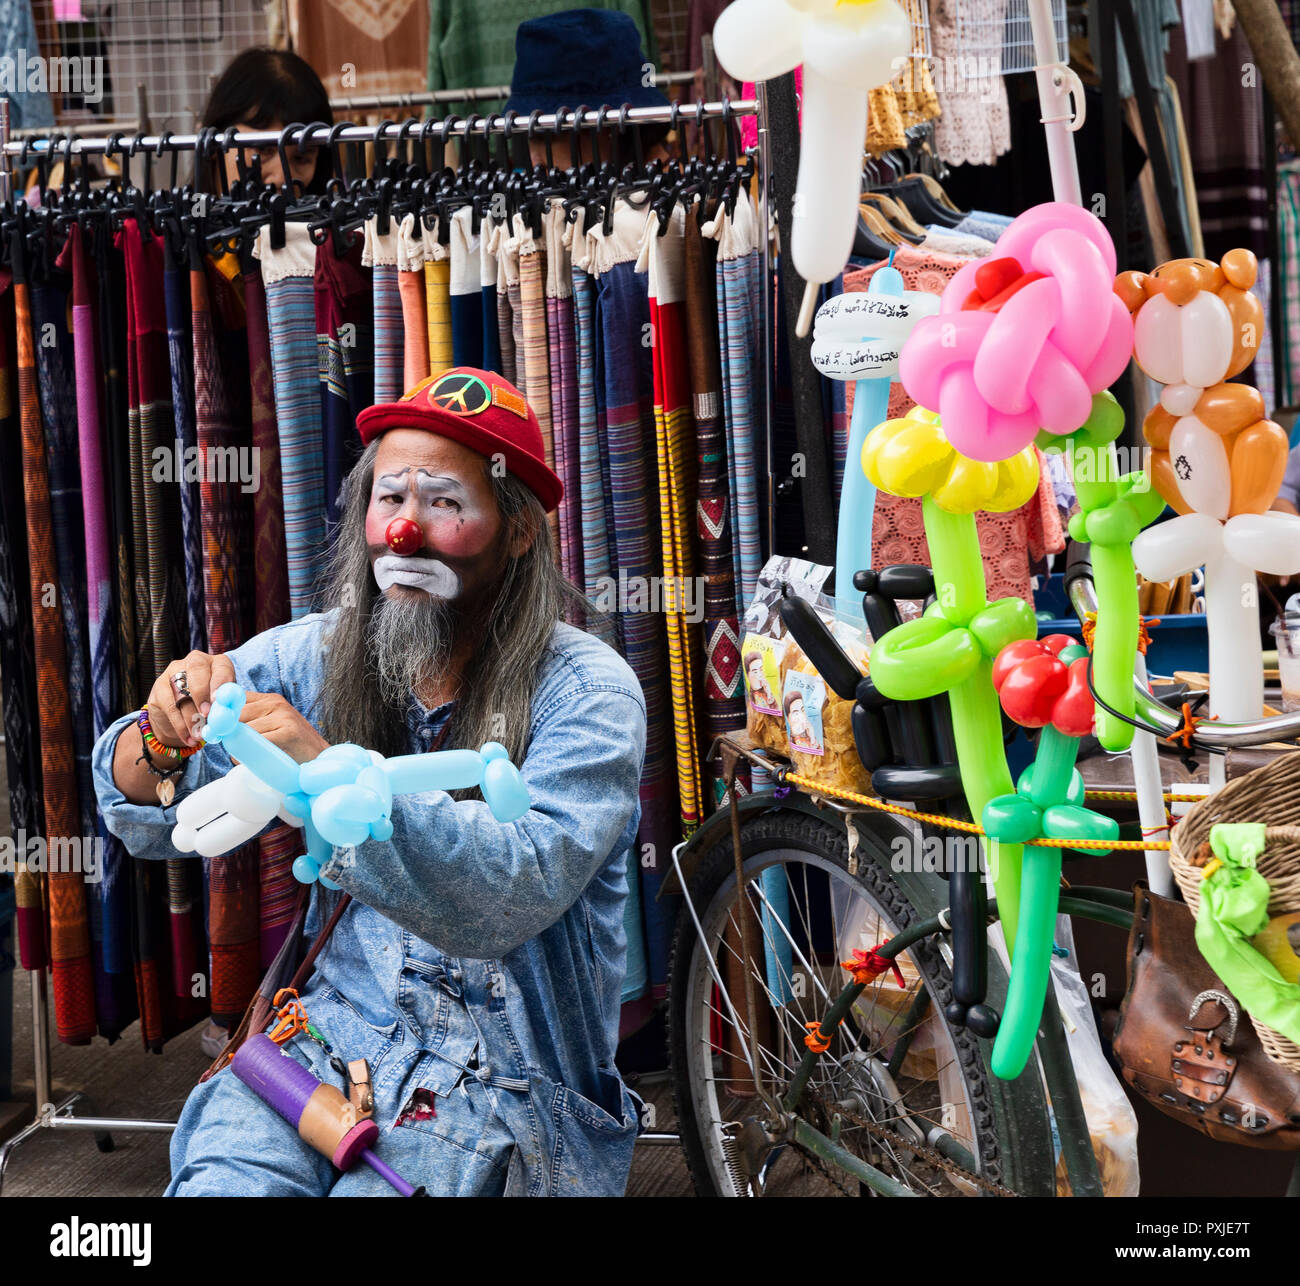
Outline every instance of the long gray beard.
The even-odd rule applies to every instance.
[[[384,705],[395,711],[405,710],[411,692],[445,674],[452,653],[456,622],[454,613],[447,600],[420,593],[403,592],[397,597],[382,592],[376,599],[367,625],[367,655],[376,677]]]

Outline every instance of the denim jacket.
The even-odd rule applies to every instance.
[[[426,1086],[445,1095],[467,1074],[499,1092],[492,1095],[516,1145],[507,1191],[532,1195],[622,1194],[638,1124],[637,1102],[613,1067],[627,944],[623,923],[631,849],[640,817],[639,786],[646,736],[644,701],[635,675],[621,658],[598,639],[558,622],[539,670],[533,702],[530,743],[521,770],[532,808],[515,823],[498,823],[480,799],[456,801],[441,791],[394,798],[392,839],[335,852],[323,871],[354,898],[320,956],[305,1002],[310,1016],[312,994],[327,991],[382,1036],[429,1053]],[[310,720],[321,688],[329,615],[312,614],[259,635],[228,655],[240,684],[251,690],[281,693]],[[126,716],[105,730],[94,749],[95,786],[107,826],[136,857],[163,859],[176,855],[169,839],[175,809],[127,802],[112,780],[114,744],[135,716]],[[214,745],[191,757],[177,780],[176,800],[231,768],[226,750]],[[411,752],[427,751],[451,706],[428,711],[413,698],[408,716]],[[330,897],[317,885],[308,930],[323,923]]]

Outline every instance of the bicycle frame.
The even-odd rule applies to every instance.
[[[1075,1196],[1103,1196],[1101,1179],[1055,999],[1054,989],[1050,987],[1036,1044],[1072,1191]],[[828,1163],[836,1165],[876,1192],[886,1196],[917,1196],[879,1169],[840,1146],[835,1127],[829,1136],[796,1115],[805,1088],[821,1055],[809,1049],[802,1056],[790,1084],[777,1106],[787,1121],[771,1123],[789,1128],[789,1137]],[[690,897],[688,875],[694,856],[705,851],[731,823],[731,809],[721,807],[686,841],[672,849],[672,866],[679,888],[666,879],[662,892],[682,892],[700,943],[708,950],[699,915]],[[1060,898],[1060,911],[1127,930],[1133,920],[1127,896],[1115,889],[1075,887]],[[825,810],[795,790],[773,788],[738,798],[735,806],[741,818],[778,808],[824,816]],[[945,910],[903,931],[877,950],[881,957],[892,960],[920,940],[948,932]],[[823,1016],[817,1033],[824,1039],[831,1037],[867,985],[848,982]],[[929,1145],[966,1169],[976,1170],[975,1158],[946,1131],[933,1131]],[[861,811],[826,805],[836,811],[861,817]],[[996,903],[989,901],[989,923],[997,919]]]

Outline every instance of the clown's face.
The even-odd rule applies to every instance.
[[[424,593],[450,601],[471,601],[500,575],[506,559],[502,544],[503,526],[482,455],[447,438],[416,429],[393,429],[383,436],[377,453],[365,531],[373,572],[380,590],[387,594]],[[400,545],[400,554],[391,549],[386,534],[397,517],[412,521],[422,537],[418,546]]]

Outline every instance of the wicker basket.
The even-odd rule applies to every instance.
[[[1269,917],[1300,910],[1300,752],[1279,754],[1275,761],[1234,780],[1214,794],[1195,804],[1171,832],[1170,867],[1184,898],[1195,915],[1199,910],[1202,869],[1187,860],[1209,837],[1210,830],[1217,823],[1262,822],[1266,825],[1266,849],[1257,862],[1257,870],[1270,884]],[[1251,1019],[1265,1052],[1273,1061],[1300,1072],[1300,1046],[1269,1027]]]

